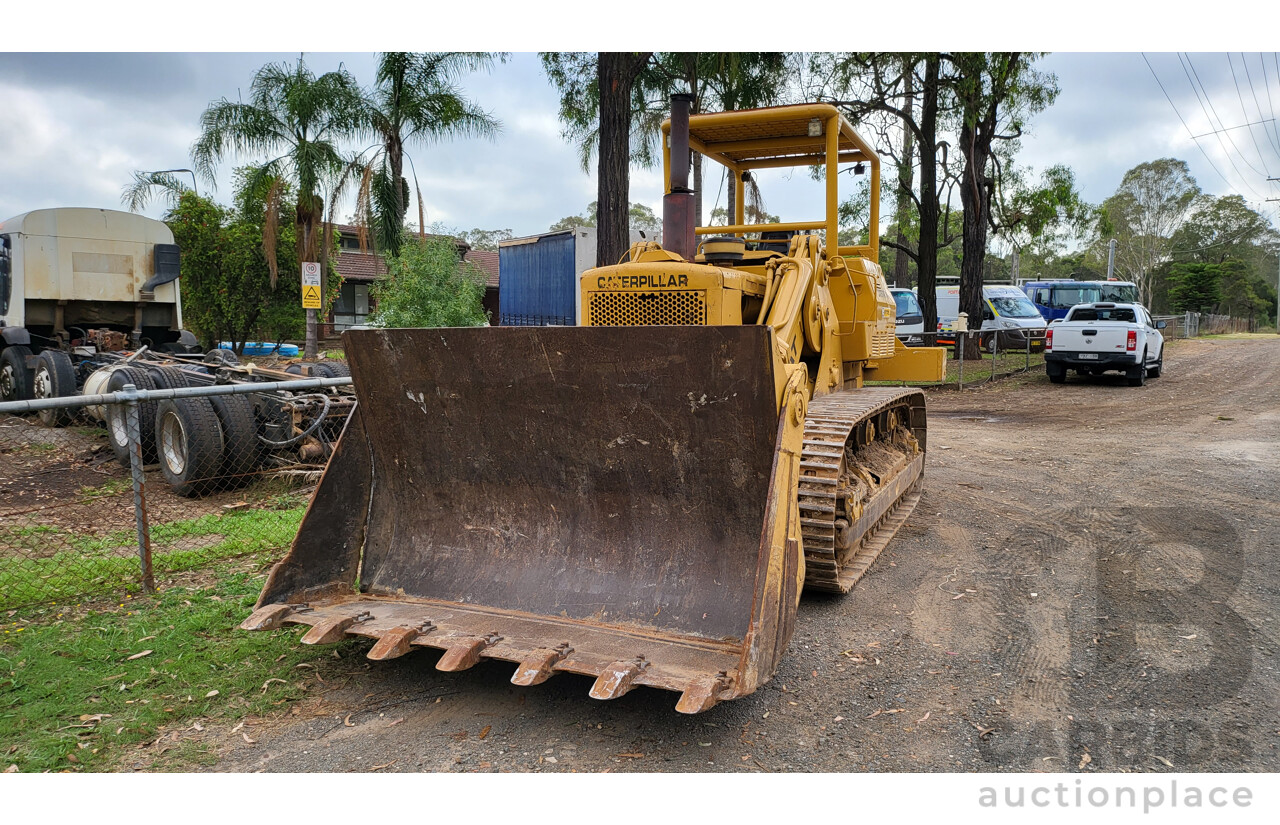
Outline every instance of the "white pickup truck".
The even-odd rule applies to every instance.
[[[1074,369],[1079,375],[1100,375],[1108,370],[1125,372],[1130,386],[1141,386],[1147,377],[1159,377],[1163,364],[1163,337],[1160,331],[1167,325],[1164,321],[1154,322],[1144,307],[1135,303],[1100,302],[1075,305],[1063,320],[1050,323],[1046,335],[1045,361],[1048,378],[1054,383],[1064,383],[1068,369]]]

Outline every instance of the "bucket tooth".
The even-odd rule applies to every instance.
[[[240,629],[250,631],[262,631],[275,629],[283,625],[284,619],[294,612],[298,606],[278,603],[266,605],[256,610],[245,620],[240,624]]]
[[[450,672],[465,670],[475,665],[481,657],[481,652],[502,639],[499,635],[492,633],[483,637],[467,637],[450,644],[436,666],[438,670]]]
[[[323,620],[314,625],[301,639],[302,644],[332,644],[343,640],[348,629],[354,624],[368,620],[372,616],[366,611],[356,615],[336,616]]]
[[[432,622],[425,622],[417,626],[399,626],[386,631],[378,640],[367,654],[367,659],[379,661],[397,658],[404,655],[410,651],[413,641],[420,636],[430,632],[436,628]]]
[[[554,648],[541,648],[533,650],[520,664],[511,680],[513,684],[524,686],[531,686],[544,682],[554,674],[553,664],[561,660],[574,650],[567,643],[563,643]]]
[[[681,713],[692,714],[704,712],[718,703],[720,694],[724,690],[730,685],[732,681],[724,670],[716,675],[698,678],[692,681],[682,694],[676,706],[676,710]]]
[[[622,696],[632,688],[634,679],[647,667],[648,663],[644,656],[638,656],[633,660],[615,662],[606,667],[600,674],[590,690],[589,695],[597,699],[613,699]]]

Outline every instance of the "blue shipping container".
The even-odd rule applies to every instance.
[[[565,231],[529,239],[516,243],[505,242],[499,246],[500,297],[500,325],[508,326],[575,325],[577,288],[576,245],[578,239],[574,231]]]

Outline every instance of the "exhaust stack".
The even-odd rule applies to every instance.
[[[694,202],[694,192],[689,186],[689,117],[693,96],[688,94],[676,94],[671,96],[669,173],[669,190],[663,200],[663,235],[665,248],[678,254],[688,261],[692,261],[696,253]]]

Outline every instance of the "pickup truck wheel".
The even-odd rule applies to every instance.
[[[26,366],[26,358],[32,354],[30,348],[22,344],[5,347],[0,357],[0,400],[7,402],[32,399],[33,371]]]
[[[1046,363],[1046,372],[1051,383],[1060,384],[1065,383],[1066,377],[1066,370],[1064,367],[1050,363]]]
[[[1162,366],[1163,356],[1161,353],[1161,357],[1157,360],[1155,364],[1148,368],[1147,373],[1147,378],[1157,378],[1161,376],[1162,372]]]
[[[37,355],[37,365],[34,371],[33,394],[36,399],[67,397],[76,393],[76,378],[75,371],[69,356],[60,350],[46,350]],[[46,427],[60,427],[70,422],[72,418],[72,410],[68,408],[42,409],[38,414],[41,421]]]
[[[1147,373],[1147,369],[1145,365],[1146,356],[1145,351],[1137,364],[1131,367],[1126,370],[1128,385],[1132,387],[1143,386]]]

